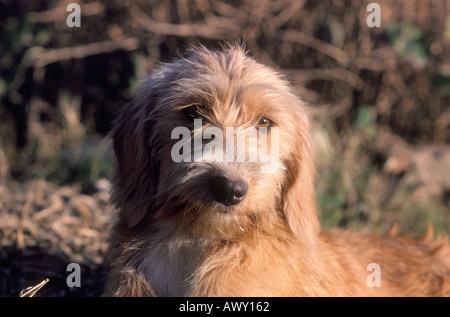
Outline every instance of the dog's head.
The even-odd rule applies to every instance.
[[[313,181],[314,171],[311,155],[307,116],[303,105],[293,94],[288,83],[272,69],[262,65],[246,55],[242,48],[233,46],[215,53],[204,48],[191,50],[189,57],[172,62],[151,73],[138,89],[134,100],[121,110],[112,133],[118,165],[113,198],[121,211],[123,219],[130,228],[147,220],[151,226],[164,226],[166,230],[207,238],[232,239],[256,229],[269,231],[275,228],[285,228],[307,244],[317,233],[319,227],[315,209]]]

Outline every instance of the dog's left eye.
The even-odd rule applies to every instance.
[[[258,127],[266,128],[270,129],[274,124],[273,121],[265,117],[261,117],[258,122]]]

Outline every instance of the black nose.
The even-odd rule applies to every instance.
[[[215,200],[227,206],[230,205],[235,205],[241,202],[245,197],[247,193],[248,187],[247,183],[243,179],[232,180],[224,176],[215,175],[210,177],[210,183],[211,191]]]

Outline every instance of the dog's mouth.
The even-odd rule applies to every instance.
[[[244,204],[245,196],[238,196],[231,194],[221,196],[219,201],[211,194],[207,195],[204,195],[200,198],[198,197],[194,199],[193,197],[185,198],[187,197],[175,197],[166,202],[166,208],[164,208],[170,215],[181,215],[184,217],[191,217],[195,218],[203,214],[208,213],[230,214],[235,214],[240,208]]]
[[[231,180],[225,176],[219,175],[211,176],[208,184],[201,189],[200,185],[197,191],[187,196],[183,194],[174,196],[164,202],[166,212],[171,215],[181,215],[182,217],[195,218],[204,214],[218,213],[219,214],[228,214],[232,215],[237,213],[245,203],[248,189],[248,185],[243,179],[235,179]]]
[[[252,200],[252,194],[249,190],[254,190],[252,183],[248,183],[246,179],[236,173],[225,174],[222,170],[216,170],[198,174],[177,186],[174,184],[169,191],[158,193],[160,205],[155,207],[158,211],[156,217],[168,221],[173,225],[172,229],[180,233],[203,238],[224,240],[237,238],[248,232],[248,227],[257,227],[259,208]]]
[[[158,217],[167,220],[175,226],[171,228],[179,234],[184,234],[190,237],[206,239],[219,239],[223,241],[240,237],[247,232],[249,227],[257,227],[258,215],[253,212],[247,213],[246,210],[245,198],[238,203],[234,199],[233,204],[219,202],[209,197],[202,199],[185,199],[180,197],[166,201],[166,206],[160,210]]]
[[[187,166],[190,169],[182,170],[182,173],[187,176],[181,178],[170,175],[164,178],[169,182],[164,191],[158,192],[155,198],[159,201],[160,206],[164,206],[171,214],[178,212],[188,211],[195,213],[208,210],[224,213],[228,213],[240,208],[244,203],[248,195],[249,187],[249,182],[237,173],[225,173],[223,170],[217,169],[206,171],[204,169]],[[170,179],[176,180],[171,182]]]

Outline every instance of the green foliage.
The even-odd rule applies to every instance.
[[[101,178],[106,178],[111,179],[113,170],[112,163],[112,156],[111,149],[106,144],[102,144],[99,140],[89,140],[77,148],[61,148],[55,157],[50,158],[45,168],[41,170],[43,178],[61,184],[79,182],[84,182],[88,181],[92,183]]]
[[[22,161],[13,165],[14,169],[22,172],[20,179],[28,179],[41,178],[60,185],[87,182],[93,183],[100,178],[112,179],[113,173],[113,155],[110,143],[92,135],[89,139],[82,141],[79,145],[72,147],[63,145],[53,153],[49,153],[44,156],[39,150],[39,143],[33,142],[25,148],[22,154]]]
[[[430,55],[429,45],[427,42],[425,37],[420,28],[412,24],[404,22],[401,23],[391,22],[384,28],[383,33],[389,43],[394,49],[400,58],[408,61],[418,66],[423,66]]]
[[[442,96],[450,96],[450,74],[442,72],[437,72],[432,78],[431,82],[433,87],[435,87]]]

